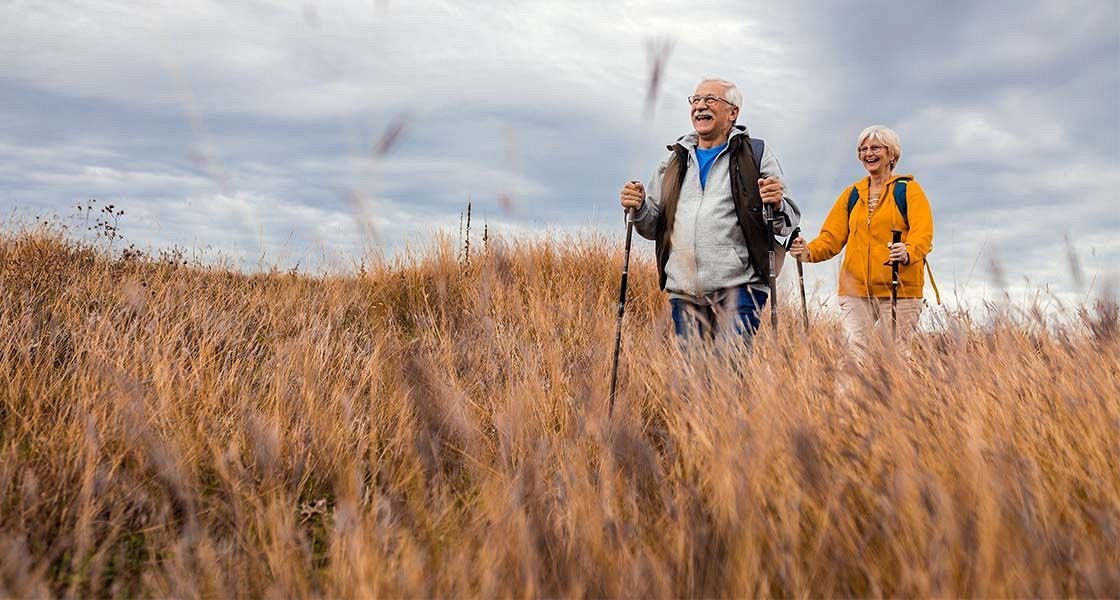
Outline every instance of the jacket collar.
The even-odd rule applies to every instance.
[[[856,182],[856,187],[861,193],[865,194],[869,191],[870,183],[870,176],[865,176]],[[887,181],[887,186],[891,185],[899,179],[913,179],[913,174],[895,174]]]
[[[698,133],[694,130],[678,138],[676,142],[666,147],[670,150],[673,150],[674,146],[679,146],[687,150],[692,150],[697,146],[699,139]],[[734,146],[733,140],[740,135],[747,136],[747,130],[745,126],[740,124],[734,124],[729,134],[728,144],[729,148]]]

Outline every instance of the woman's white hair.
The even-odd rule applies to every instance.
[[[729,81],[720,78],[708,77],[703,79],[697,84],[697,88],[706,83],[712,82],[721,84],[725,87],[724,98],[734,106],[740,108],[742,107],[743,98],[742,94],[735,84]]]
[[[873,125],[864,129],[859,135],[857,139],[857,157],[858,155],[858,148],[863,145],[865,141],[871,141],[880,143],[887,147],[892,157],[890,163],[892,170],[901,158],[901,148],[899,136],[896,132],[885,126],[881,125]]]

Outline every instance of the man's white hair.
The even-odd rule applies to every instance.
[[[737,86],[733,83],[722,78],[710,77],[706,77],[699,82],[697,88],[706,83],[712,82],[720,84],[725,87],[724,98],[734,106],[740,108],[742,107],[743,97]]]
[[[901,157],[901,150],[900,139],[897,133],[885,126],[881,125],[873,125],[864,129],[859,135],[857,139],[857,157],[858,155],[858,148],[863,145],[865,141],[877,142],[882,144],[887,147],[892,158],[890,162],[892,170]]]

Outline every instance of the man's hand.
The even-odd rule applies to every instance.
[[[763,179],[758,179],[758,184],[763,203],[775,205],[780,205],[783,199],[784,187],[779,177],[768,177]]]
[[[624,209],[630,209],[639,210],[644,202],[645,194],[643,185],[637,181],[630,181],[625,184],[621,190],[620,195],[620,201]]]
[[[893,262],[897,262],[900,264],[907,265],[910,261],[907,249],[904,243],[900,242],[893,244],[888,244],[890,255],[889,260]]]

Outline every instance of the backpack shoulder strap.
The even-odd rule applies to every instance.
[[[859,193],[857,185],[852,185],[851,191],[848,198],[847,209],[849,216],[857,203],[859,198]]]
[[[755,166],[761,176],[761,161],[765,148],[765,141],[761,139],[750,137],[748,137]]]
[[[908,216],[907,193],[907,183],[911,178],[905,177],[897,179],[894,186],[894,199],[896,206],[904,221],[905,225],[909,228]]]

